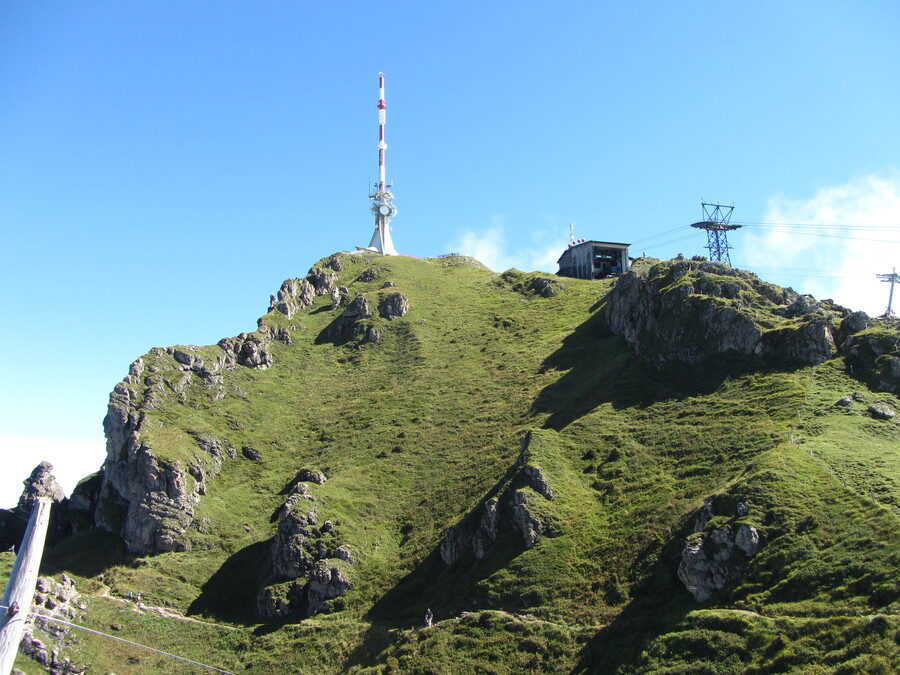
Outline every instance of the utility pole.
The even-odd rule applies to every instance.
[[[705,230],[708,236],[708,243],[706,247],[709,251],[711,261],[731,264],[729,251],[732,247],[727,242],[727,232],[739,229],[741,225],[731,224],[730,221],[734,206],[724,206],[720,204],[701,202],[703,214],[703,220],[692,224],[694,228]]]
[[[0,608],[0,675],[10,675],[24,631],[25,623],[30,611],[48,527],[52,500],[41,496],[36,501],[2,599],[3,608]]]
[[[884,315],[885,317],[889,317],[892,313],[892,301],[894,286],[895,283],[900,283],[900,275],[897,275],[896,268],[892,268],[892,273],[888,274],[877,274],[876,277],[885,283],[889,283],[891,284],[887,309]]]

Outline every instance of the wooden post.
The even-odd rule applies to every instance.
[[[2,603],[4,607],[0,609],[0,675],[9,675],[12,669],[21,642],[26,620],[30,611],[48,527],[51,503],[49,498],[41,497],[36,500],[19,552],[17,556],[4,593]]]

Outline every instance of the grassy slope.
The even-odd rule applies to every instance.
[[[349,257],[339,282],[376,299],[386,279],[409,297],[412,309],[406,317],[387,323],[382,344],[355,349],[315,341],[334,316],[324,298],[289,321],[277,314],[265,321],[290,328],[293,345],[273,344],[274,366],[263,372],[240,368],[226,376],[227,397],[215,403],[202,387],[188,387],[184,404],[173,395],[148,417],[144,439],[158,455],[190,460],[198,433],[262,451],[263,461],[229,460],[199,505],[191,551],[134,560],[98,533],[82,533],[48,554],[48,568],[80,577],[79,588],[95,594],[82,621],[105,631],[115,623],[127,637],[227,668],[265,672],[377,671],[432,672],[614,671],[777,672],[821,664],[825,673],[842,663],[859,672],[900,667],[898,648],[899,426],[833,406],[838,397],[858,390],[870,401],[898,402],[847,377],[836,362],[788,372],[755,370],[743,364],[653,374],[646,372],[619,338],[602,336],[593,308],[608,284],[566,279],[560,296],[545,299],[522,292],[522,275],[499,276],[450,260]],[[320,511],[359,555],[343,611],[298,622],[259,624],[253,605],[284,489],[304,466],[326,471],[328,483],[313,488]],[[536,428],[531,447],[557,494],[550,507],[562,533],[524,552],[517,534],[506,532],[482,562],[469,557],[445,567],[435,552],[444,533],[502,485],[519,452],[521,435]],[[759,528],[768,542],[740,582],[699,609],[674,576],[691,514],[711,495],[752,504],[746,520]],[[116,673],[147,672],[151,657],[80,635],[69,657]],[[141,589],[147,605],[166,606],[217,625],[166,619],[102,595],[117,597]],[[183,666],[153,658],[154,672],[185,672]],[[353,282],[368,264],[380,269],[374,282]],[[435,610],[435,627],[416,629],[427,606]]]

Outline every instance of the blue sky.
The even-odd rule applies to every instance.
[[[0,225],[3,235],[0,413],[0,507],[14,503],[23,478],[42,458],[53,462],[67,492],[105,457],[102,423],[109,391],[126,373],[130,362],[156,345],[207,344],[252,328],[283,279],[303,275],[320,257],[368,243],[372,227],[367,189],[377,176],[377,74],[386,73],[388,170],[396,199],[393,239],[400,252],[424,257],[455,251],[476,255],[498,272],[511,266],[554,272],[573,221],[577,237],[635,242],[633,252],[663,257],[704,253],[705,235],[686,227],[701,217],[700,199],[735,205],[733,220],[749,224],[731,237],[733,262],[775,282],[877,314],[885,309],[888,288],[873,276],[900,264],[900,4],[893,2],[566,2],[342,3],[169,1],[81,2],[10,0],[0,5]],[[795,223],[839,226],[835,229],[750,224]]]

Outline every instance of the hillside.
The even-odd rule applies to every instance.
[[[107,420],[108,456],[103,468],[60,504],[43,570],[81,595],[66,605],[77,623],[234,672],[485,673],[552,672],[896,672],[900,667],[900,427],[898,326],[779,288],[715,262],[642,260],[618,281],[585,281],[509,271],[497,276],[470,258],[418,259],[337,254],[319,262],[305,278],[285,281],[255,333],[223,339],[218,345],[158,348],[136,360],[112,394]],[[36,638],[91,673],[194,672],[184,663],[76,630]],[[41,672],[35,660],[18,659],[24,673]],[[15,517],[7,515],[3,536],[15,531]]]

